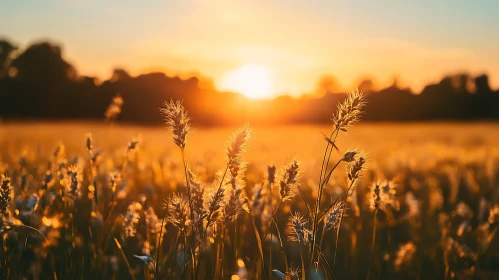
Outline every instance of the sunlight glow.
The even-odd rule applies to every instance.
[[[227,73],[221,80],[220,87],[222,90],[233,91],[240,93],[250,98],[255,99],[267,98],[272,97],[273,89],[272,79],[270,71],[268,67],[262,65],[250,64],[246,64]]]

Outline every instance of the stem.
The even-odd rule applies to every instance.
[[[114,240],[126,264],[130,274],[133,280],[135,280],[136,279],[130,264],[123,250],[121,245],[117,239],[115,237]]]
[[[222,231],[223,233],[222,238],[221,260],[220,271],[220,275],[219,279],[222,279],[223,275],[223,271],[224,263],[223,265],[225,253],[225,233],[226,229],[223,227]]]
[[[333,147],[332,146],[330,151],[329,148],[331,144],[328,141],[327,143],[326,150],[325,150],[322,163],[321,171],[320,175],[319,182],[321,182],[324,174],[325,174],[325,170],[327,170],[327,169],[332,151],[335,148]],[[336,135],[333,141],[334,144],[338,134],[338,130],[336,129],[330,134],[329,138],[332,138],[333,135],[336,131]],[[327,157],[327,163],[326,160],[326,155],[328,151],[329,149],[329,153]]]
[[[164,213],[162,220],[158,243],[156,247],[157,247],[156,261],[155,268],[154,279],[156,279],[157,275],[159,272],[159,268],[158,264],[160,261],[160,255],[162,236],[163,230],[166,217],[167,208],[165,208]]]
[[[281,203],[281,201],[280,199],[275,210],[272,210],[273,216],[272,214],[271,220],[267,227],[268,227],[268,228],[265,234],[264,233],[264,237],[263,240],[265,241],[268,234],[270,232],[272,223],[275,222],[275,218],[274,220],[275,215],[276,215]]]
[[[215,194],[216,196],[220,191],[221,189],[226,175],[229,168],[229,164],[227,164],[226,168],[220,181],[220,183],[218,188]],[[208,218],[207,224],[205,228],[205,235],[207,235],[207,232],[208,228],[210,225],[211,216],[213,215],[213,205],[210,205],[209,210],[209,212],[207,216]],[[216,201],[216,199],[215,197],[213,201]]]
[[[281,252],[283,256],[285,264],[286,271],[288,271],[288,265],[287,258],[284,247],[283,245],[281,236],[280,231],[277,224],[275,218],[274,220],[274,224],[276,228],[278,239],[279,239]]]
[[[195,258],[193,250],[193,246],[195,242],[195,229],[194,208],[192,202],[192,197],[189,179],[188,177],[187,166],[185,159],[185,154],[184,149],[181,148],[181,154],[184,167],[185,178],[186,180],[187,191],[189,203],[190,212],[191,224],[191,237],[189,243],[190,250],[187,250],[190,252],[192,260],[192,272],[195,272]]]
[[[193,208],[191,192],[189,180],[187,170],[187,165],[186,165],[184,149],[181,149],[181,153],[184,169],[185,177],[186,181],[187,191],[189,203],[192,228],[193,232],[192,231],[192,235],[194,235],[194,208]]]
[[[333,271],[335,266],[337,254],[339,243],[339,238],[341,227],[344,211],[341,212],[341,213],[337,231],[336,235],[335,248],[335,253],[333,263]],[[346,203],[346,201],[348,197],[348,193],[354,184],[355,180],[356,179],[352,180],[349,187],[346,192],[346,195],[344,196],[343,203]]]
[[[315,210],[313,227],[313,239],[311,251],[312,255],[311,256],[311,263],[314,259],[316,242],[317,242],[317,238],[316,238],[318,230],[318,222],[320,208],[320,204],[324,187],[329,180],[332,173],[343,160],[343,156],[329,172],[327,176],[324,179],[319,185],[318,196],[316,203]],[[326,167],[326,169],[329,163],[329,158]],[[324,171],[327,172],[327,169]]]
[[[374,216],[373,231],[372,239],[371,250],[370,254],[368,270],[366,278],[366,280],[370,279],[369,278],[370,272],[372,264],[372,259],[373,259],[375,240],[376,234],[376,230],[377,214],[378,210],[377,208],[374,212]]]

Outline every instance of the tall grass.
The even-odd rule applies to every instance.
[[[499,223],[498,169],[499,157],[489,153],[481,164],[461,159],[452,162],[447,156],[422,170],[423,163],[381,168],[378,162],[387,162],[382,157],[370,158],[360,149],[343,149],[339,141],[361,117],[366,107],[366,96],[354,90],[332,115],[331,131],[323,135],[324,150],[318,162],[316,178],[305,172],[311,164],[288,155],[286,164],[277,167],[271,162],[259,167],[245,160],[246,151],[252,151],[250,124],[243,125],[216,148],[224,152],[223,164],[218,165],[194,154],[190,140],[193,136],[189,113],[179,101],[166,102],[160,111],[171,134],[176,150],[169,153],[167,160],[159,158],[141,137],[122,142],[122,148],[103,150],[98,147],[102,140],[89,134],[82,139],[83,156],[68,156],[65,145],[58,144],[47,160],[39,154],[21,153],[16,159],[9,150],[0,165],[0,207],[1,231],[0,279],[329,279],[415,279],[431,276],[439,278],[497,277],[497,227]],[[105,117],[111,121],[119,115],[123,100],[116,96]],[[218,172],[209,172],[207,168],[217,168]]]

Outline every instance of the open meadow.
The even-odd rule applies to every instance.
[[[326,213],[318,227],[318,239],[313,241],[314,209],[308,210],[317,198],[322,159],[327,143],[323,135],[332,132],[332,126],[306,126],[252,127],[246,150],[242,156],[248,164],[246,170],[236,180],[241,186],[235,214],[231,214],[230,180],[224,181],[225,197],[214,216],[209,205],[227,165],[226,147],[231,147],[230,137],[237,128],[194,128],[188,135],[185,148],[185,159],[189,174],[192,202],[187,201],[186,179],[181,150],[175,145],[167,128],[65,122],[59,123],[5,123],[0,126],[0,172],[5,175],[2,187],[11,186],[9,212],[4,214],[3,245],[0,268],[2,280],[23,277],[30,279],[154,279],[356,279],[365,279],[368,273],[372,279],[402,278],[406,279],[471,278],[491,279],[499,276],[499,239],[496,235],[499,215],[499,125],[493,123],[359,124],[340,134],[336,143],[340,152],[332,151],[330,168],[338,161],[338,167],[323,187],[322,210],[334,201],[339,203]],[[343,195],[353,180],[345,175],[352,170],[345,154],[348,149],[368,153],[366,166],[345,200]],[[189,215],[190,203],[199,203],[204,212],[195,214],[205,217],[199,229],[192,224],[201,218]],[[293,167],[300,171],[295,183],[289,180],[289,194],[281,187]],[[374,186],[378,186],[378,194],[388,188],[387,197],[379,196],[379,207],[373,206]],[[317,250],[306,244],[314,242]]]
[[[0,255],[0,280],[384,280],[399,279],[430,280],[499,279],[499,0],[449,1],[420,0],[404,1],[340,0],[296,1],[200,0],[190,1],[0,0]]]

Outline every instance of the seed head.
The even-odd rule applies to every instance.
[[[68,189],[69,194],[74,198],[78,197],[80,193],[81,177],[79,174],[78,167],[75,165],[70,165],[68,168]]]
[[[121,182],[121,177],[119,173],[117,172],[113,172],[109,175],[109,179],[111,187],[111,190],[114,194],[116,191],[116,189],[119,182]]]
[[[174,193],[165,201],[164,205],[167,210],[167,217],[168,221],[172,223],[176,227],[182,231],[184,231],[188,229],[190,223],[189,216],[190,218],[189,206],[188,202],[184,200],[182,195]]]
[[[147,226],[149,233],[152,238],[152,240],[156,240],[161,230],[161,221],[157,216],[153,208],[149,207],[144,213]]]
[[[339,201],[329,210],[325,217],[324,222],[324,226],[323,230],[326,231],[332,229],[337,229],[339,225],[341,217],[345,209],[345,205],[344,205],[343,201]]]
[[[344,102],[337,106],[337,113],[333,116],[332,120],[334,123],[334,129],[340,131],[346,132],[349,126],[359,121],[361,116],[363,112],[362,110],[366,103],[366,98],[364,94],[357,89],[357,90],[350,93]]]
[[[127,148],[127,154],[131,152],[136,150],[138,147],[140,143],[140,142],[139,138],[134,138],[128,143]]]
[[[307,228],[307,224],[306,220],[300,213],[296,212],[296,213],[290,215],[288,225],[290,232],[288,239],[289,241],[298,242],[301,244],[307,244],[309,240],[310,231]]]
[[[299,165],[298,161],[294,160],[288,164],[281,170],[280,175],[278,186],[279,186],[279,190],[281,201],[291,200],[295,195],[293,190],[293,186],[297,186],[298,182],[299,170]]]
[[[196,177],[194,173],[188,168],[187,169],[187,173],[188,177],[191,196],[193,211],[196,215],[196,218],[200,219],[204,216],[205,212],[204,203],[204,196],[205,188],[204,188]]]
[[[459,242],[454,239],[450,237],[448,237],[446,246],[446,250],[452,255],[456,257],[457,259],[474,261],[476,258],[476,253],[471,250],[468,246],[464,244],[460,244]]]
[[[244,168],[244,163],[242,157],[242,153],[245,151],[249,137],[250,137],[251,131],[248,123],[247,123],[234,133],[231,138],[226,148],[226,153],[227,161],[229,168],[229,170],[233,178],[237,177],[240,172],[241,174],[241,169]]]
[[[165,123],[169,129],[173,132],[173,137],[174,143],[182,149],[184,149],[186,145],[186,141],[187,135],[191,128],[190,125],[190,119],[181,101],[173,102],[171,99],[170,102],[165,102],[164,108],[159,109],[163,115]]]
[[[142,205],[138,202],[133,202],[128,206],[127,211],[124,217],[124,224],[126,237],[131,237],[135,236],[136,232],[136,228],[138,223],[140,219],[140,213],[142,209]]]
[[[4,215],[8,213],[9,213],[10,209],[9,209],[11,198],[12,192],[13,190],[10,184],[11,183],[11,179],[7,176],[2,174],[0,178],[0,215]]]
[[[247,203],[247,199],[243,192],[243,188],[231,188],[226,191],[229,193],[225,195],[229,198],[228,199],[224,206],[224,219],[226,223],[234,222],[241,214],[246,207]]]
[[[271,165],[269,166],[268,167],[268,172],[267,170],[268,176],[268,182],[269,184],[273,184],[275,181],[276,168],[275,165]]]
[[[409,209],[409,214],[411,217],[415,217],[419,216],[420,212],[420,203],[412,192],[407,192],[405,195],[405,201]]]
[[[342,160],[345,162],[351,162],[355,160],[355,155],[356,157],[357,153],[356,151],[347,151],[344,155]]]
[[[252,214],[255,216],[260,216],[263,212],[265,206],[264,203],[265,192],[264,185],[263,183],[261,184],[256,184],[253,190],[253,195],[251,201],[251,206]]]
[[[360,151],[358,152],[354,152],[356,153],[351,161],[348,161],[347,168],[346,166],[348,180],[352,181],[357,180],[358,178],[362,176],[362,172],[365,168],[366,164],[367,156],[364,152]],[[347,156],[348,152],[344,155]]]
[[[122,106],[124,102],[124,101],[120,94],[117,94],[112,100],[105,113],[105,117],[106,121],[112,121],[116,119],[118,117],[122,110]]]
[[[393,182],[387,181],[381,181],[376,183],[371,186],[371,190],[370,207],[372,211],[379,209],[383,211],[386,211],[390,209],[398,210],[399,205],[395,195],[396,195],[396,186]]]
[[[85,137],[85,142],[87,150],[92,157],[93,151],[92,153],[93,147],[93,138],[91,133],[87,133]]]
[[[499,205],[495,205],[489,210],[489,214],[488,221],[490,224],[495,224],[493,223],[499,222]]]
[[[413,257],[416,251],[416,247],[414,243],[410,241],[406,243],[401,245],[400,246],[396,254],[396,257],[394,261],[394,266],[396,270],[399,270],[401,267],[410,265],[412,262]]]
[[[286,280],[301,280],[301,269],[298,267],[291,266],[287,272],[286,271],[285,277],[286,275]]]
[[[218,185],[216,189],[215,187],[208,188],[208,194],[206,202],[204,206],[207,217],[206,216],[208,226],[209,226],[217,222],[221,216],[221,211],[223,204],[224,195],[224,191],[225,191],[223,187],[219,188],[218,189]]]

